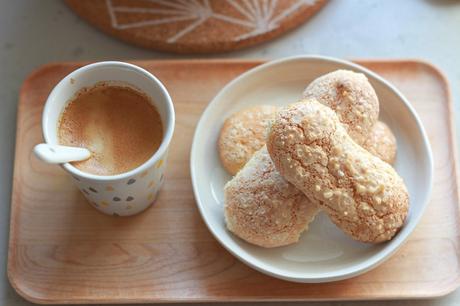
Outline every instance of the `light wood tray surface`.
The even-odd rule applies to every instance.
[[[209,232],[200,216],[194,200],[189,171],[189,153],[195,126],[203,110],[218,91],[228,82],[243,72],[263,62],[215,60],[211,61],[145,61],[133,62],[157,75],[171,93],[177,114],[176,130],[171,147],[165,185],[155,206],[140,215],[127,218],[116,218],[100,214],[86,202],[67,174],[59,167],[47,165],[37,160],[31,152],[34,145],[42,141],[41,130],[41,115],[44,103],[50,91],[63,76],[86,63],[60,63],[47,65],[33,72],[25,82],[20,93],[18,108],[16,151],[12,194],[8,276],[14,288],[28,300],[41,303],[130,303],[200,301],[356,300],[373,299],[424,298],[444,295],[458,287],[460,278],[459,263],[459,224],[457,175],[450,95],[446,80],[432,65],[415,61],[359,61],[365,66],[378,73],[398,87],[409,99],[422,119],[433,149],[435,172],[432,199],[421,222],[404,246],[386,262],[374,270],[353,279],[325,284],[300,284],[283,281],[264,275],[246,266],[221,247]]]

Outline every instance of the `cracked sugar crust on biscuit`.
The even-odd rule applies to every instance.
[[[339,121],[334,111],[314,100],[309,100],[294,104],[279,111],[269,133],[267,144],[268,151],[277,169],[283,177],[316,202],[329,216],[333,222],[347,234],[359,241],[376,243],[392,239],[403,225],[409,209],[409,195],[402,179],[391,166],[371,154],[353,141]]]
[[[227,228],[237,236],[253,244],[264,247],[276,247],[291,244],[298,241],[301,233],[306,230],[319,209],[309,201],[302,192],[282,178],[276,169],[267,151],[266,146],[263,146],[234,178],[226,184],[224,189],[225,199],[225,217]]]
[[[218,144],[220,159],[224,167],[231,175],[235,175],[246,163],[258,149],[265,145],[269,123],[274,119],[276,112],[279,108],[275,106],[265,105],[260,105],[244,109],[234,114],[225,121],[220,133]]]
[[[338,70],[319,77],[310,83],[304,91],[303,98],[314,98],[319,102],[329,107],[337,113],[340,121],[344,126],[351,138],[359,144],[363,143],[376,122],[377,122],[379,114],[379,102],[375,91],[364,74],[346,70]]]
[[[384,122],[378,121],[374,126],[369,134],[369,135],[362,145],[363,149],[364,148],[372,154],[378,157],[389,164],[393,164],[396,158],[397,150],[397,144],[396,139],[394,135],[390,129]]]

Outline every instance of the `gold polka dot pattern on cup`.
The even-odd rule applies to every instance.
[[[102,207],[103,206],[106,207],[110,205],[105,201],[101,201],[100,203]]]
[[[132,206],[131,205],[127,205],[126,208],[127,210],[128,208],[128,210],[132,208]]]
[[[150,193],[148,196],[148,200],[151,201],[154,199],[154,193]]]
[[[106,191],[114,191],[114,188],[111,186],[107,186],[106,189]]]
[[[154,187],[155,183],[153,179],[152,181],[149,182],[148,187],[149,188],[150,188]]]
[[[161,167],[163,165],[163,161],[161,158],[156,164],[155,166],[157,169]]]
[[[146,176],[147,174],[148,176],[149,171],[147,170],[143,172],[140,176],[142,178]]]

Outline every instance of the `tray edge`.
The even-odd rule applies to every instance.
[[[209,302],[224,302],[216,297],[205,299],[159,299],[154,301],[147,299],[116,299],[112,300],[84,299],[47,299],[34,296],[26,292],[17,281],[16,276],[13,272],[13,262],[11,258],[17,250],[12,238],[16,233],[12,225],[17,213],[16,208],[11,205],[8,249],[7,256],[7,277],[11,285],[18,295],[22,297],[26,300],[38,304],[81,304],[85,303],[96,304],[101,304],[150,303],[163,303],[186,302],[190,303]],[[449,138],[452,146],[456,188],[456,197],[460,200],[460,191],[458,187],[459,175],[457,138],[456,133],[454,119],[452,94],[450,84],[445,74],[435,65],[425,60],[413,58],[391,59],[376,58],[374,59],[359,59],[349,59],[359,65],[374,64],[407,63],[420,65],[429,70],[443,85],[446,97],[449,116]],[[442,297],[456,290],[460,285],[460,273],[457,273],[456,279],[451,282],[451,285],[442,290],[429,292],[421,296],[408,295],[392,296],[375,296],[367,298],[348,298],[344,299],[326,298],[313,298],[309,299],[295,298],[271,299],[270,297],[264,298],[228,298],[225,302],[282,302],[345,301],[362,301],[385,300],[393,300],[428,299]],[[200,64],[204,63],[233,64],[241,63],[258,65],[269,60],[260,58],[250,59],[202,59],[138,60],[128,60],[128,62],[136,63],[140,63],[148,61],[158,64],[179,64],[187,63]],[[70,61],[68,62],[51,62],[38,67],[30,72],[24,80],[19,92],[18,101],[16,130],[16,135],[19,128],[19,121],[22,105],[22,97],[30,82],[42,72],[55,67],[64,65],[68,66],[79,65],[84,65],[92,61]],[[13,192],[16,188],[16,173],[18,168],[16,155],[18,143],[16,138],[15,145],[15,158],[13,172],[13,178],[11,204],[14,202],[15,197]],[[460,262],[458,254],[456,259]]]

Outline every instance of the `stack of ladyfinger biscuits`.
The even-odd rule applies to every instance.
[[[364,75],[350,71],[339,70],[317,78],[304,91],[302,100],[283,108],[263,105],[242,110],[226,120],[220,134],[218,145],[220,158],[226,170],[235,177],[225,185],[225,218],[228,230],[248,242],[264,247],[275,247],[295,243],[319,211],[324,211],[339,228],[354,239],[362,242],[375,243],[391,240],[403,225],[409,209],[409,196],[404,182],[391,165],[396,157],[396,139],[388,126],[378,120],[379,112],[379,102],[376,93]]]

